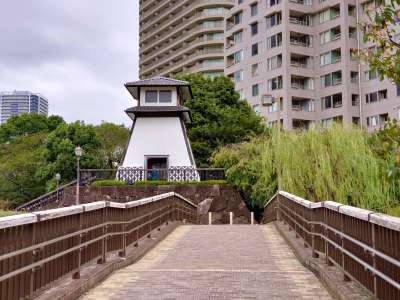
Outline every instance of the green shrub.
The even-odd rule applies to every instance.
[[[201,186],[214,185],[221,185],[226,184],[226,180],[218,180],[198,181],[169,181],[156,180],[152,181],[139,181],[133,184],[136,186],[151,185],[155,186],[162,185],[197,185]]]
[[[215,167],[221,167],[226,169],[227,181],[239,187],[245,194],[250,205],[261,207],[277,191],[279,177],[281,184],[281,189],[312,201],[320,201],[329,200],[383,212],[387,212],[399,204],[394,191],[400,188],[386,178],[386,168],[380,159],[371,148],[368,142],[369,135],[357,128],[347,128],[337,125],[327,129],[318,128],[300,132],[280,132],[275,130],[269,135],[254,139],[249,142],[222,148],[219,152],[215,153],[212,159]]]
[[[91,186],[95,187],[106,186],[124,186],[128,184],[124,181],[116,180],[98,180],[91,183]]]

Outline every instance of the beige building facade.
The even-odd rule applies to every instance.
[[[140,67],[139,78],[144,79],[159,76],[165,76],[172,77],[180,73],[186,73],[201,72],[208,76],[217,76],[224,73],[224,18],[226,13],[234,4],[234,0],[140,0],[140,35],[139,39],[140,49]]]
[[[342,121],[346,124],[359,124],[361,118],[363,127],[373,130],[382,126],[387,118],[400,119],[400,87],[387,80],[380,81],[377,75],[365,65],[360,65],[351,53],[358,49],[373,47],[362,43],[362,35],[357,26],[358,22],[366,19],[366,10],[373,9],[374,1],[338,0],[236,0],[235,6],[230,9],[225,20],[225,74],[235,82],[236,90],[271,124],[276,123],[279,118],[283,127],[288,129],[307,128],[315,124],[329,125],[332,121]],[[275,103],[269,106],[271,95]]]

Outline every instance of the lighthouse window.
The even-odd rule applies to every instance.
[[[145,98],[145,102],[148,103],[157,103],[157,91],[151,90],[150,91],[146,91]]]
[[[172,100],[172,95],[171,91],[167,91],[163,90],[165,91],[160,91],[159,94],[159,102],[162,103],[170,103]]]

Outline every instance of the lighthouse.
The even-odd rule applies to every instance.
[[[133,121],[127,146],[122,165],[119,169],[117,177],[119,179],[132,182],[142,180],[198,180],[195,163],[185,125],[192,122],[192,117],[189,109],[181,105],[184,100],[192,99],[192,92],[189,82],[163,77],[154,78],[125,83],[125,87],[137,102],[137,106],[129,108],[125,111]]]

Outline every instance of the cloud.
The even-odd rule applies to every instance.
[[[50,101],[50,113],[61,115],[68,121],[83,120],[88,123],[98,124],[102,121],[131,124],[123,110],[134,105],[134,101],[124,87],[122,83],[138,79],[138,0],[132,0],[37,0],[33,1],[15,0],[2,0],[0,15],[0,91],[25,90],[42,93]]]

